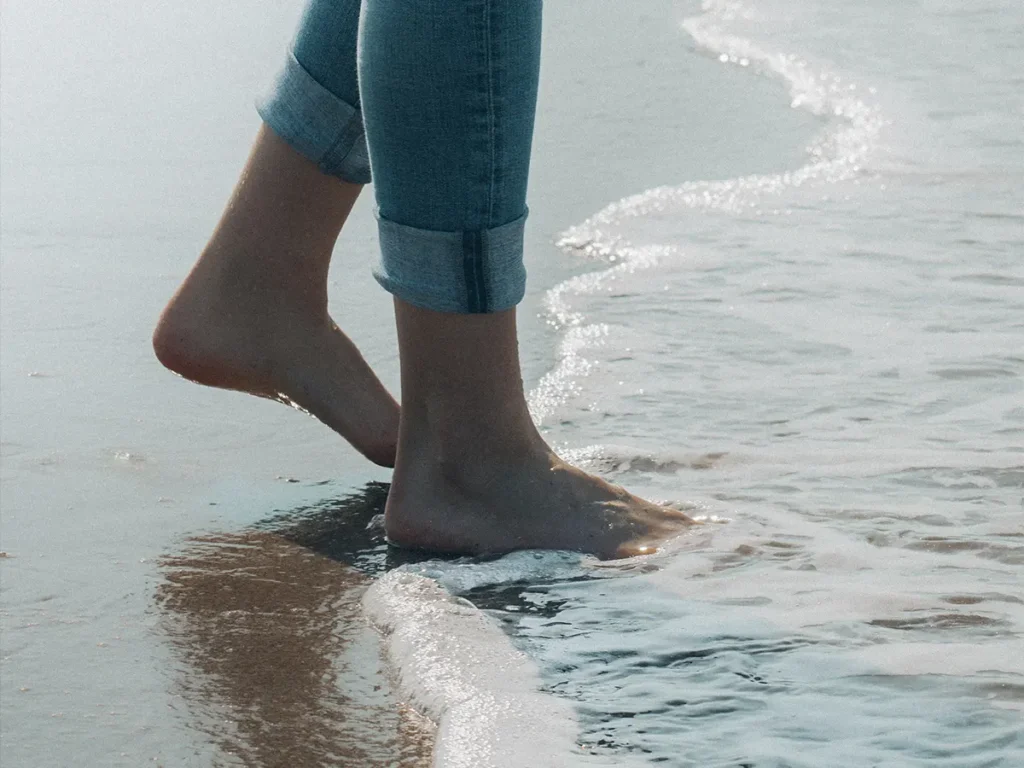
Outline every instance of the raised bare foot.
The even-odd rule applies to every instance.
[[[389,541],[401,547],[470,555],[506,552],[519,549],[562,549],[580,551],[606,558],[618,558],[653,552],[659,544],[694,524],[693,519],[678,511],[653,504],[563,462],[538,437],[526,451],[483,450],[456,460],[442,460],[436,451],[401,450],[386,508],[385,525]]]
[[[263,285],[224,268],[223,259],[204,255],[163,312],[152,340],[159,362],[185,378],[205,385],[241,391],[283,402],[311,414],[346,438],[358,450],[380,466],[394,466],[400,409],[348,337],[334,324],[326,310],[326,299],[310,301],[291,295],[282,285]]]

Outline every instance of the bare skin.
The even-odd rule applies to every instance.
[[[561,461],[547,445],[531,421],[523,389],[518,356],[515,309],[488,315],[461,315],[433,312],[395,300],[401,362],[403,402],[397,461],[384,518],[388,538],[398,546],[461,554],[498,553],[527,548],[566,549],[586,552],[605,558],[624,557],[654,551],[661,542],[693,525],[693,520],[679,511],[652,504]]]
[[[206,385],[242,391],[281,401],[309,412],[341,435],[370,460],[383,466],[394,466],[400,409],[349,338],[338,328],[328,313],[327,280],[330,260],[339,232],[362,188],[326,175],[264,127],[258,136],[246,166],[212,238],[181,287],[164,310],[152,339],[157,358],[168,368],[186,378]]]
[[[693,523],[686,515],[645,501],[563,462],[551,451],[530,420],[520,372],[514,310],[485,315],[445,314],[395,301],[402,376],[402,410],[327,311],[327,275],[334,243],[362,187],[327,176],[263,127],[226,211],[204,252],[163,313],[152,340],[157,357],[166,367],[195,382],[281,400],[304,409],[338,432],[371,461],[396,468],[384,518],[389,539],[398,546],[459,554],[499,553],[524,548],[571,549],[609,558],[646,553]]]

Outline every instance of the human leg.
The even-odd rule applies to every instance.
[[[374,274],[386,289],[409,304],[446,312],[495,312],[515,306],[523,296],[526,282],[522,259],[522,235],[527,212],[525,201],[538,84],[541,0],[365,0],[361,28],[359,74],[362,102],[378,206],[381,260]]]
[[[380,465],[393,466],[399,417],[398,407],[347,336],[335,325],[327,310],[327,273],[336,239],[369,174],[358,99],[355,50],[359,0],[314,0],[308,9],[296,43],[271,97],[260,105],[265,122],[222,219],[194,267],[164,311],[154,335],[154,349],[163,364],[187,378],[208,385],[239,390],[284,401],[309,412],[347,438],[362,453]],[[306,66],[325,81],[316,80]]]
[[[515,309],[486,314],[459,314],[434,312],[395,300],[402,370],[402,410],[397,461],[385,515],[387,535],[395,544],[429,550],[476,554],[535,548],[580,550],[603,557],[621,557],[653,551],[661,541],[683,530],[692,521],[678,511],[654,505],[565,463],[549,448],[532,423],[523,392],[517,349]]]
[[[645,551],[693,522],[679,512],[658,507],[565,464],[548,447],[530,420],[520,372],[514,307],[523,294],[522,231],[539,59],[540,0],[366,0],[361,38],[360,79],[368,142],[378,197],[382,256],[376,277],[395,297],[402,375],[402,412],[396,468],[384,518],[390,540],[403,546],[472,554],[526,548],[567,548],[613,557]]]

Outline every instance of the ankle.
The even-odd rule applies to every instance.
[[[181,289],[171,302],[170,308],[178,307],[192,313],[203,311],[221,315],[257,316],[262,317],[277,316],[285,312],[324,319],[328,317],[327,275],[309,274],[309,270],[294,269],[289,273],[268,268],[258,253],[247,252],[229,253],[222,247],[215,248],[207,247]]]
[[[479,485],[512,467],[547,460],[551,452],[530,421],[525,424],[513,420],[496,423],[493,419],[474,419],[467,414],[458,419],[432,423],[409,413],[407,408],[403,413],[403,420],[399,438],[400,467],[419,473],[424,473],[448,485],[461,487]]]

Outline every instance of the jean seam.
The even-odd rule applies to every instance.
[[[339,131],[335,139],[323,153],[318,163],[318,166],[326,158],[330,156],[337,147],[344,141],[347,136],[351,135],[351,127],[357,119],[362,123],[362,117],[361,112],[358,108],[350,119]],[[347,152],[337,163],[338,167],[343,167],[351,154],[355,149],[360,137],[364,131],[360,130],[355,134]]]
[[[483,239],[485,230],[472,230],[463,233],[463,267],[467,290],[467,307],[470,313],[484,313],[488,311],[488,299],[485,280]]]
[[[289,47],[284,67],[278,73],[273,90],[257,99],[256,109],[267,126],[293,148],[312,162],[323,172],[346,181],[363,184],[369,180],[369,169],[360,155],[365,143],[361,112],[358,105],[350,103],[328,89],[309,72],[296,57],[293,49]],[[346,149],[345,155],[339,157],[341,149]]]
[[[485,9],[486,17],[484,33],[487,79],[488,137],[490,155],[489,160],[487,220],[487,227],[493,225],[494,192],[495,188],[496,160],[496,130],[495,126],[496,120],[494,104],[494,79],[492,41],[492,26],[494,18],[492,0],[485,0]]]
[[[414,305],[438,311],[477,314],[504,311],[523,299],[525,273],[522,264],[522,242],[524,225],[527,214],[507,224],[485,229],[474,228],[459,231],[423,229],[400,224],[382,217],[378,208],[373,212],[377,219],[381,249],[380,259],[374,269],[374,276],[378,283],[395,296]]]
[[[491,226],[493,219],[496,162],[495,151],[496,117],[494,103],[494,84],[492,38],[493,11],[492,0],[482,0],[482,37],[483,69],[480,82],[483,87],[486,112],[486,131],[487,187],[484,218],[477,229],[465,231],[463,235],[463,277],[465,281],[466,305],[470,313],[487,313],[489,305],[488,287],[484,265],[485,253],[484,240],[486,229]]]

